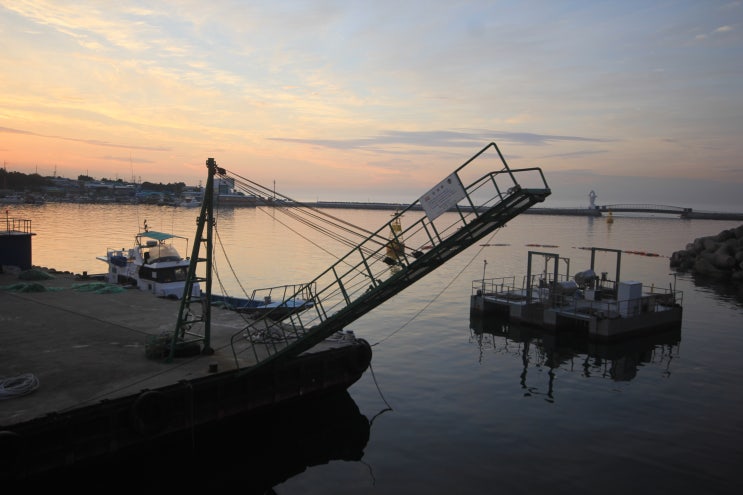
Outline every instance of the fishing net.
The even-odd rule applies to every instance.
[[[32,292],[43,292],[55,289],[48,288],[38,283],[18,283],[0,287],[0,290],[3,290],[11,292],[29,293]]]
[[[18,276],[19,279],[24,280],[45,280],[54,279],[55,277],[45,271],[37,269],[30,269],[21,272]]]
[[[173,335],[172,332],[163,332],[159,334],[147,336],[145,343],[145,354],[148,359],[162,359],[170,356]],[[176,342],[174,357],[185,357],[198,355],[201,351],[201,346],[195,342]]]
[[[124,287],[118,285],[103,283],[105,282],[93,282],[89,283],[72,284],[72,290],[79,292],[92,292],[100,294],[120,293],[126,290]]]
[[[163,333],[156,335],[150,335],[146,338],[145,347],[145,353],[147,358],[152,359],[159,359],[167,357],[170,352],[172,337],[171,333]]]

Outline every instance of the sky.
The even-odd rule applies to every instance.
[[[596,204],[663,204],[743,212],[743,0],[588,1],[410,0],[223,1],[90,1],[0,0],[0,157],[6,170],[74,178],[81,174],[102,178],[197,185],[206,182],[205,159],[214,158],[220,166],[298,200],[412,202],[491,142],[495,142],[512,168],[540,167],[552,191],[548,204],[587,205],[590,191],[597,193]]]

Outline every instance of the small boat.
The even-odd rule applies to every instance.
[[[248,316],[255,319],[268,318],[276,321],[280,321],[293,314],[306,310],[313,306],[312,300],[304,299],[297,297],[293,298],[273,300],[271,296],[266,296],[262,299],[256,297],[257,289],[250,298],[242,298],[217,294],[211,294],[211,304],[223,307],[237,312],[244,313]],[[281,289],[280,286],[274,289]]]
[[[181,299],[185,287],[190,263],[190,258],[181,256],[174,244],[175,239],[183,241],[187,249],[187,238],[171,234],[149,230],[145,220],[144,229],[135,236],[135,245],[131,248],[114,249],[110,247],[105,255],[96,258],[108,264],[108,270],[105,278],[108,283],[130,285],[134,286],[141,290],[150,292],[159,297]],[[198,283],[194,283],[191,296],[198,297],[201,292]]]
[[[581,335],[593,340],[610,341],[672,328],[680,328],[683,312],[682,307],[683,293],[672,287],[664,289],[654,284],[647,286],[638,281],[620,281],[621,250],[591,247],[591,268],[576,273],[572,278],[568,273],[559,273],[558,266],[564,262],[569,270],[570,260],[553,253],[529,251],[527,273],[520,286],[517,282],[517,277],[483,278],[472,282],[471,313],[478,316],[498,315],[512,321],[534,326],[556,332],[567,332]],[[614,253],[616,257],[614,281],[606,271],[597,276],[595,261],[598,251]],[[544,257],[544,271],[532,270],[532,259],[535,255]]]
[[[0,204],[21,204],[26,202],[25,197],[19,194],[12,194],[6,196],[0,197]]]
[[[201,207],[201,202],[200,198],[193,196],[187,196],[182,198],[178,205],[178,206],[190,208],[193,207]]]

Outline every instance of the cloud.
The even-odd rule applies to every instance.
[[[28,131],[15,129],[4,127],[0,127],[0,132],[9,133],[20,134],[35,135],[35,133]]]
[[[128,162],[142,164],[148,164],[155,163],[151,160],[129,156],[123,157],[125,156],[118,156],[106,155],[99,158],[102,160],[108,161],[123,162]]]
[[[588,156],[593,155],[609,153],[609,150],[580,150],[578,151],[565,153],[561,153],[545,155],[541,158],[571,158]]]
[[[708,33],[701,33],[696,35],[694,39],[701,41],[709,39],[715,36],[725,35],[726,34],[731,33],[737,29],[733,26],[729,25],[724,25],[716,28]]]
[[[121,148],[136,150],[157,151],[170,151],[170,147],[120,144],[100,140],[90,139],[73,138],[61,136],[50,135],[46,135],[34,132],[4,127],[0,127],[0,132],[28,135],[52,139],[56,139],[87,144],[97,146]]]
[[[491,131],[486,130],[470,131],[385,131],[373,137],[356,139],[343,139],[331,140],[327,139],[285,138],[272,137],[268,140],[307,144],[335,149],[347,150],[352,149],[373,149],[379,147],[395,145],[404,145],[441,148],[442,147],[470,148],[479,146],[484,142],[488,142],[496,140],[533,146],[540,146],[559,141],[582,142],[608,142],[608,139],[576,136],[554,135],[519,132]]]

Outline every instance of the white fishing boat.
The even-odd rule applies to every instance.
[[[201,207],[201,198],[194,196],[185,196],[178,202],[178,206],[190,208]]]
[[[106,279],[107,283],[130,285],[160,297],[180,299],[183,295],[188,273],[190,258],[181,256],[174,241],[182,241],[187,250],[188,244],[187,238],[171,234],[149,230],[145,221],[144,230],[135,236],[135,245],[130,248],[108,248],[106,255],[96,258],[108,264]],[[194,283],[191,291],[192,297],[199,297],[201,292],[198,283]]]

